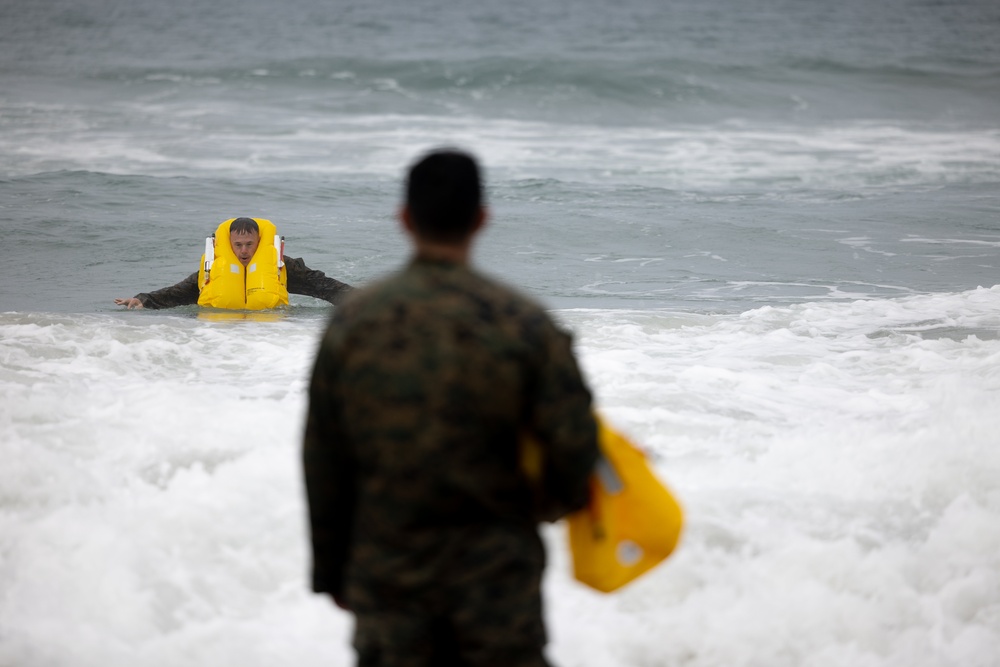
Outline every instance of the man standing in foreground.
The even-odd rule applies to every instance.
[[[573,356],[569,336],[557,329],[541,307],[469,268],[471,241],[486,221],[478,166],[472,157],[457,151],[431,152],[410,169],[400,220],[414,247],[414,257],[401,272],[352,294],[336,311],[321,344],[312,377],[303,456],[313,551],[313,591],[330,594],[336,603],[356,615],[354,644],[360,666],[472,666],[543,667],[545,638],[540,588],[545,552],[537,531],[538,520],[554,520],[586,504],[589,478],[598,453],[591,398]],[[542,446],[542,478],[531,485],[522,472],[518,442],[529,432]]]

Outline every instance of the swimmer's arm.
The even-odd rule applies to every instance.
[[[305,265],[304,260],[300,258],[284,257],[287,269],[287,288],[289,293],[301,294],[325,300],[336,305],[353,289],[350,285],[326,276],[324,272],[311,269]]]
[[[198,274],[196,271],[177,284],[147,293],[140,293],[131,298],[123,298],[115,299],[116,305],[122,305],[129,309],[147,308],[154,309],[170,308],[185,305],[192,305],[197,303],[199,294],[198,285]]]

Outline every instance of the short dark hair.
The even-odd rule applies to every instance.
[[[246,217],[240,217],[234,219],[230,224],[229,230],[231,234],[234,233],[240,234],[255,233],[259,234],[259,227],[255,219]]]
[[[406,202],[415,230],[420,237],[433,241],[453,242],[465,239],[475,226],[478,213],[482,206],[482,188],[479,165],[471,155],[454,149],[440,149],[428,153],[410,168],[406,189]]]

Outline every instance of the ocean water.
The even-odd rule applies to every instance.
[[[405,262],[409,250],[394,217],[405,167],[424,150],[444,144],[470,149],[483,160],[492,218],[474,254],[480,268],[538,298],[574,336],[581,364],[606,417],[642,444],[687,511],[682,545],[668,562],[617,594],[601,596],[573,582],[561,525],[544,527],[551,559],[545,582],[552,662],[563,667],[1000,666],[1000,39],[1000,6],[991,1],[629,0],[513,0],[493,7],[443,0],[350,2],[284,1],[0,0],[0,387],[0,666],[352,665],[350,617],[308,591],[305,520],[298,456],[310,363],[330,309],[325,302],[293,295],[291,308],[268,318],[211,318],[193,308],[121,312],[111,301],[174,283],[196,269],[204,239],[224,218],[269,217],[286,237],[289,254],[348,283],[363,284]]]

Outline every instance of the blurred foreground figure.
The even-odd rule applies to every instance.
[[[539,305],[478,273],[468,265],[471,242],[487,221],[478,166],[471,156],[451,150],[428,154],[411,168],[399,218],[414,247],[413,258],[400,272],[348,296],[336,310],[318,352],[311,383],[303,457],[311,527],[314,592],[326,593],[356,616],[354,644],[360,666],[546,666],[540,585],[545,557],[537,526],[539,520],[555,520],[587,503],[588,479],[598,454],[591,398],[572,353],[570,337],[558,329]],[[522,471],[519,440],[529,432],[541,443],[541,484],[530,484]]]

